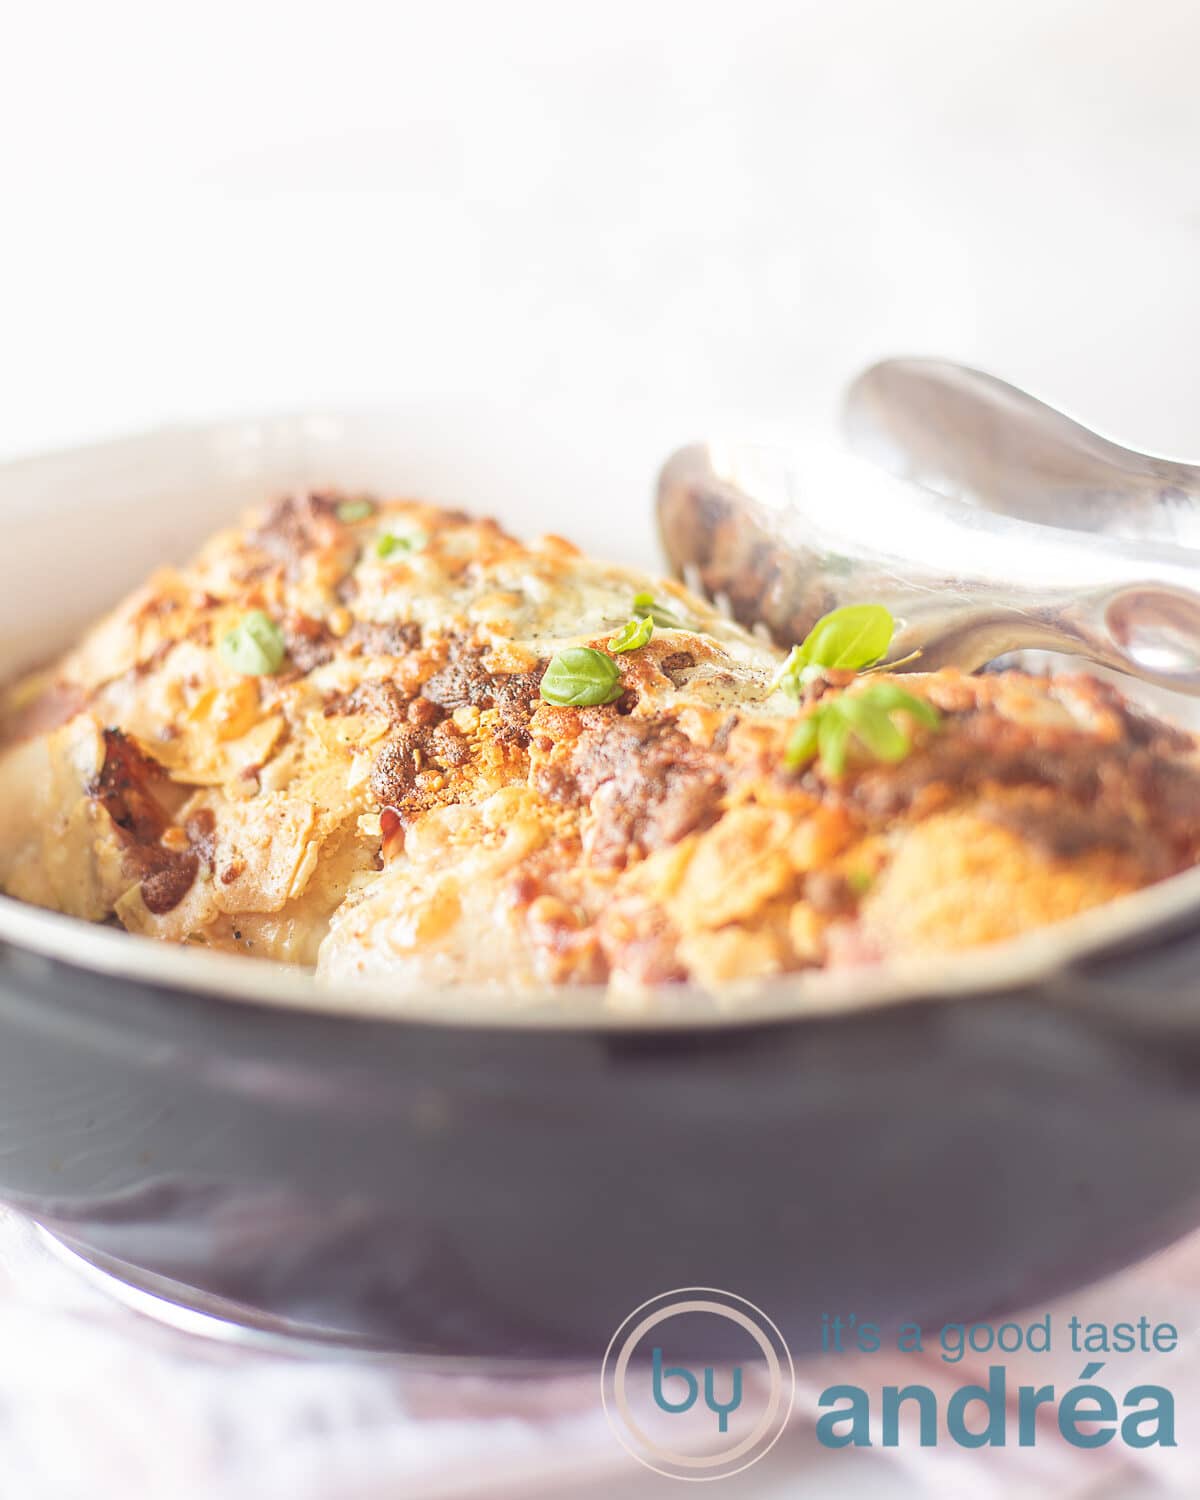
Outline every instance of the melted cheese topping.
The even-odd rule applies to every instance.
[[[1112,691],[1089,679],[905,677],[944,717],[937,734],[908,724],[916,748],[900,765],[881,766],[853,744],[846,776],[785,768],[784,749],[797,707],[768,686],[782,656],[671,581],[588,559],[557,537],[522,545],[490,523],[410,501],[347,507],[335,496],[294,496],[214,538],[190,565],[157,573],[50,670],[13,685],[0,707],[0,889],[23,900],[153,937],[312,965],[332,980],[383,975],[400,990],[465,982],[502,988],[602,980],[625,990],[688,978],[716,985],[804,968],[991,941],[1090,906],[1192,863],[1200,849],[1200,791],[1190,737],[1137,719]],[[541,702],[537,685],[549,659],[566,645],[605,647],[646,591],[680,622],[617,658],[623,695],[604,707],[569,709]],[[289,656],[273,676],[241,676],[222,659],[219,642],[252,610],[264,610],[282,629]],[[830,679],[824,691],[859,690],[847,678]]]

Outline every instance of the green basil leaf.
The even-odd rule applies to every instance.
[[[911,741],[899,726],[894,723],[886,709],[872,703],[867,696],[846,694],[839,704],[842,715],[850,725],[855,736],[876,759],[888,762],[902,761],[911,749]]]
[[[610,652],[619,654],[638,649],[646,645],[651,638],[655,627],[651,615],[632,618],[615,636],[607,641]]]
[[[838,710],[839,704],[830,703],[822,706],[818,731],[818,749],[822,765],[831,776],[840,777],[845,767],[846,752],[851,726]]]
[[[428,537],[423,533],[417,532],[406,535],[400,535],[389,532],[382,535],[376,543],[375,550],[377,557],[384,559],[398,552],[408,554],[421,550],[428,543]]]
[[[285,639],[277,624],[263,611],[255,610],[246,615],[242,621],[221,640],[219,650],[222,660],[235,671],[244,675],[271,675],[277,672],[284,662],[287,653]]]
[[[820,714],[814,713],[800,720],[796,725],[788,741],[785,752],[785,764],[788,769],[797,769],[811,760],[817,751],[818,731]]]
[[[683,621],[668,609],[656,603],[651,593],[644,591],[634,595],[632,611],[635,616],[651,618],[654,624],[664,628],[683,628]]]
[[[913,744],[906,730],[892,719],[893,712],[903,711],[922,724],[934,729],[941,721],[934,707],[890,682],[876,682],[860,692],[826,696],[794,728],[785,748],[784,761],[788,769],[797,769],[817,754],[826,773],[838,778],[844,771],[849,740],[852,736],[875,759],[889,763],[898,762],[910,753]]]
[[[881,660],[887,654],[895,629],[895,620],[888,610],[880,605],[865,604],[845,606],[829,613],[818,620],[799,648],[800,664],[816,666],[832,670],[858,671]]]
[[[794,699],[799,700],[801,693],[800,672],[804,665],[801,655],[801,648],[794,645],[774,675],[768,687],[768,694],[780,689]]]
[[[341,502],[337,507],[336,513],[338,520],[346,524],[354,524],[367,519],[375,513],[374,503],[365,499],[352,499]]]
[[[547,702],[561,706],[596,706],[614,701],[622,692],[619,668],[611,657],[590,647],[571,647],[559,652],[551,660],[540,684],[540,695]]]
[[[768,688],[768,694],[780,689],[797,703],[803,700],[805,690],[810,683],[822,675],[823,669],[812,664],[805,664],[800,646],[793,646],[788,656],[776,672]]]
[[[937,727],[940,722],[938,711],[929,703],[902,689],[892,682],[876,682],[859,695],[861,699],[889,713],[901,708],[918,722],[931,728]]]

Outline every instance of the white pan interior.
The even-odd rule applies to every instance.
[[[266,417],[161,431],[0,466],[0,517],[8,558],[0,601],[0,679],[49,658],[156,566],[184,559],[207,534],[248,507],[294,487],[325,486],[411,495],[494,515],[518,535],[555,531],[613,560],[655,565],[652,459],[643,474],[622,472],[600,438],[585,446],[558,433],[532,430],[512,411],[490,406],[431,402],[388,409]],[[1200,869],[1066,922],[975,953],[873,969],[803,975],[712,998],[681,988],[639,1000],[574,989],[510,997],[454,991],[398,999],[377,984],[331,989],[287,968],[193,949],[178,949],[0,900],[0,939],[35,954],[64,955],[87,968],[276,1004],[475,1023],[681,1025],[818,1013],[895,1001],[919,993],[952,996],[1043,977],[1084,954],[1185,919],[1200,905]],[[1193,704],[1122,680],[1123,690],[1184,721],[1195,722]]]

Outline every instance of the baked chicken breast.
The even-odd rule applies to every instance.
[[[158,573],[53,667],[12,685],[0,711],[0,888],[11,896],[92,921],[116,920],[134,934],[314,966],[331,980],[374,975],[404,991],[450,984],[506,987],[587,982],[639,987],[690,978],[709,984],[986,944],[1071,915],[1186,868],[1200,854],[1200,778],[1192,736],[1134,711],[1113,688],[1089,676],[810,673],[799,702],[772,686],[784,657],[674,583],[587,559],[557,537],[522,545],[489,521],[418,503],[312,493],[292,496],[212,540],[188,567]],[[797,723],[895,683],[889,739],[844,735],[840,758],[795,754]],[[599,692],[569,680],[548,702],[542,677],[553,658],[583,646],[605,658]]]

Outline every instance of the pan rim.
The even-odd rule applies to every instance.
[[[461,988],[398,993],[384,982],[367,978],[332,984],[297,966],[161,942],[0,897],[0,942],[21,954],[153,991],[185,992],[236,1008],[364,1022],[519,1031],[680,1033],[734,1030],[753,1025],[793,1024],[888,1011],[916,1001],[951,1002],[989,994],[1027,992],[1050,984],[1081,963],[1147,944],[1169,932],[1200,923],[1200,871],[1197,867],[1068,919],[986,947],[846,969],[812,970],[710,991],[689,985],[662,986],[629,996],[600,985],[531,987],[524,990]]]

